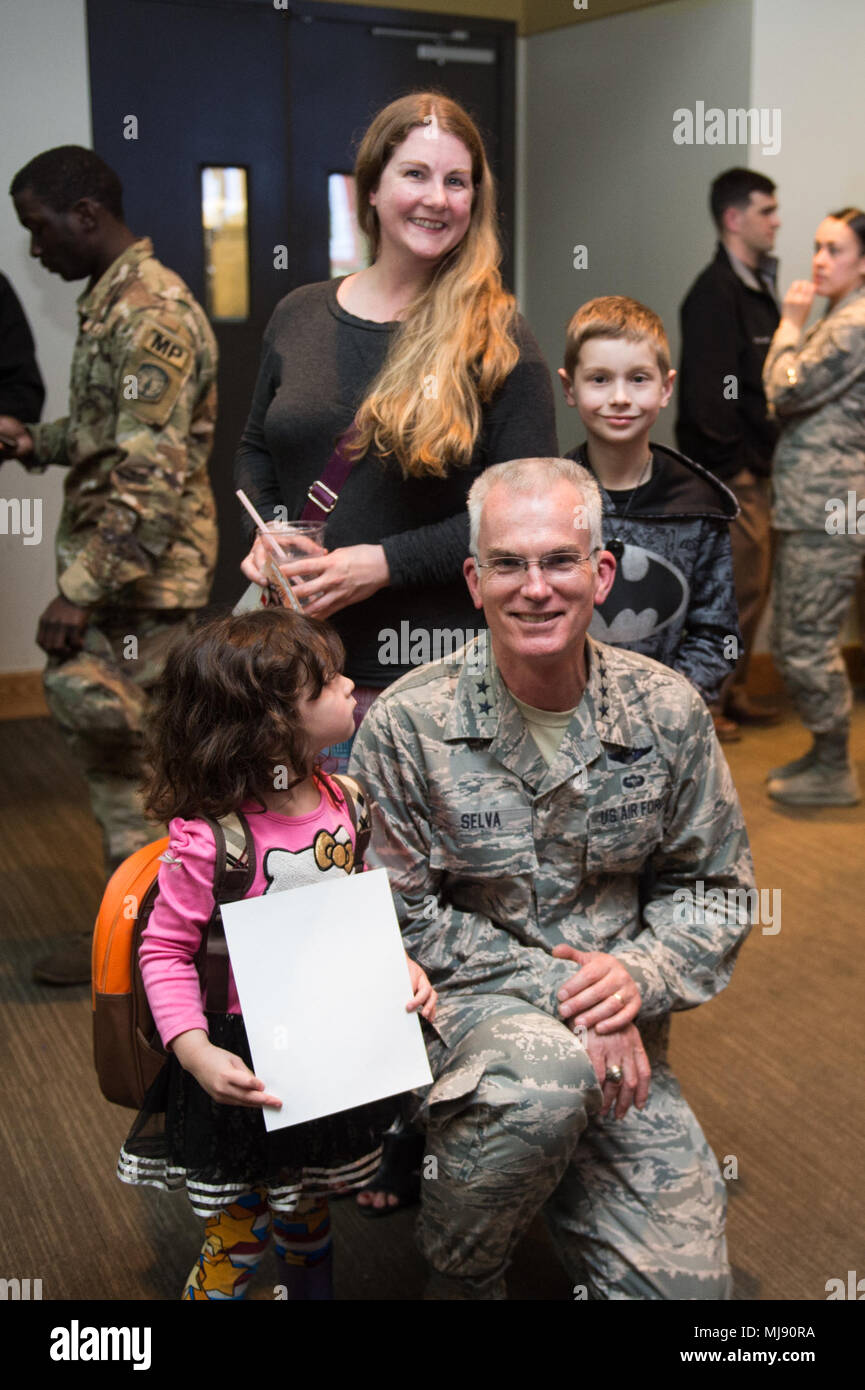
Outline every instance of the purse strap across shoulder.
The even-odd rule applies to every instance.
[[[298,519],[304,521],[320,521],[323,516],[329,516],[336,504],[340,492],[358,459],[348,452],[351,443],[356,434],[356,426],[353,421],[348,430],[340,437],[322,473],[321,478],[314,481],[307,492],[307,501]]]

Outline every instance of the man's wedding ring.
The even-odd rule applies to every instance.
[[[617,1065],[607,1066],[605,1080],[616,1085],[621,1085],[623,1080],[623,1072],[621,1066]]]

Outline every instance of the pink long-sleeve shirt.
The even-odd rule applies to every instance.
[[[168,856],[158,870],[159,893],[140,944],[141,974],[156,1025],[165,1047],[181,1033],[194,1029],[207,1030],[201,987],[194,959],[213,908],[213,879],[216,851],[212,832],[204,820],[175,818],[170,822]],[[249,823],[255,846],[256,872],[247,898],[320,882],[327,873],[353,872],[355,836],[350,814],[344,803],[336,806],[323,790],[317,810],[296,818],[259,810],[250,802],[241,807]],[[229,972],[228,1012],[241,1013],[234,978]]]

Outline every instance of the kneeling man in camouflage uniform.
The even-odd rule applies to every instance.
[[[586,635],[594,603],[604,601],[616,564],[601,548],[600,496],[588,472],[568,460],[520,460],[486,469],[470,492],[471,553],[464,570],[472,596],[487,618],[490,635],[402,678],[378,697],[356,737],[352,767],[369,791],[374,821],[372,861],[385,866],[405,905],[405,941],[439,990],[439,1012],[427,1039],[435,1081],[422,1106],[428,1137],[420,1237],[431,1271],[429,1298],[504,1299],[504,1275],[519,1238],[541,1208],[577,1295],[609,1299],[721,1299],[729,1297],[724,1191],[718,1165],[665,1059],[670,1013],[708,1001],[726,985],[747,927],[738,906],[754,879],[740,807],[705,704],[684,677],[643,656],[595,642]]]

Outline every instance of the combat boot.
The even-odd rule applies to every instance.
[[[856,805],[861,799],[861,790],[858,777],[849,758],[847,731],[840,733],[818,733],[814,735],[814,745],[810,753],[803,756],[810,762],[802,769],[788,776],[772,778],[768,785],[768,792],[775,800],[792,805]]]
[[[770,781],[767,790],[776,801],[791,805],[819,806],[824,805],[844,806],[857,804],[862,800],[859,780],[853,768],[841,769],[832,768],[815,762],[810,768],[791,777]]]
[[[769,771],[766,776],[767,781],[788,779],[808,770],[813,766],[817,756],[816,745],[813,746],[803,755],[785,764],[777,766]]]

